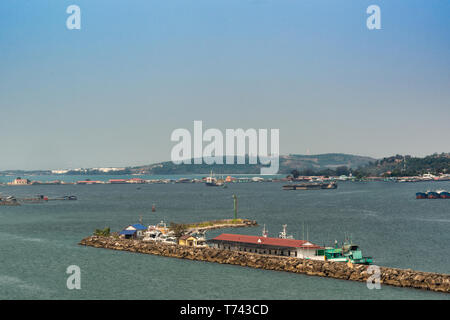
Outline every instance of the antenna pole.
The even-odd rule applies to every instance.
[[[302,227],[302,240],[306,239],[305,238],[305,227],[304,222],[303,220]]]
[[[234,219],[237,220],[237,197],[234,193],[233,195],[234,203]]]

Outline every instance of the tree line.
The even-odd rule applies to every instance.
[[[302,176],[339,176],[343,175],[347,176],[351,174],[357,178],[362,178],[370,176],[396,177],[403,176],[418,176],[429,173],[435,175],[446,174],[450,174],[450,153],[444,153],[438,154],[437,153],[421,158],[408,155],[397,155],[370,162],[367,165],[352,169],[345,166],[341,166],[334,168],[330,168],[319,170],[312,168],[308,168],[300,170],[295,169],[291,171],[291,176],[295,178]]]

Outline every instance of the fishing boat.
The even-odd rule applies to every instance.
[[[338,247],[336,240],[335,243],[335,247],[326,247],[322,250],[318,250],[318,256],[323,255],[325,261],[340,262],[350,262],[354,264],[359,264],[370,265],[373,261],[372,257],[368,256],[363,256],[361,250],[358,245],[353,244],[351,241],[345,240],[341,247]]]
[[[206,184],[208,186],[224,186],[224,180],[222,179],[216,179],[214,176],[212,170],[211,173],[209,177],[206,177],[205,185]]]
[[[346,242],[348,243],[344,243],[343,248],[342,246],[344,256],[347,257],[348,261],[355,264],[362,264],[367,265],[371,264],[373,260],[372,257],[366,256],[365,258],[362,254],[362,252],[358,245],[356,245],[350,242],[351,243]]]

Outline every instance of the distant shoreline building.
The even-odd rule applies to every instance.
[[[16,178],[13,182],[7,183],[10,185],[30,185],[31,183],[32,182],[28,179],[23,179],[20,177]]]

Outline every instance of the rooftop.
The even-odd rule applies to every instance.
[[[234,234],[221,234],[212,240],[227,241],[245,243],[257,244],[262,245],[267,245],[283,247],[307,248],[316,249],[321,249],[322,247],[314,244],[306,240],[301,240],[278,238],[274,238],[259,236],[244,235]]]
[[[141,224],[133,224],[132,227],[133,227],[137,230],[146,230],[147,228]]]

